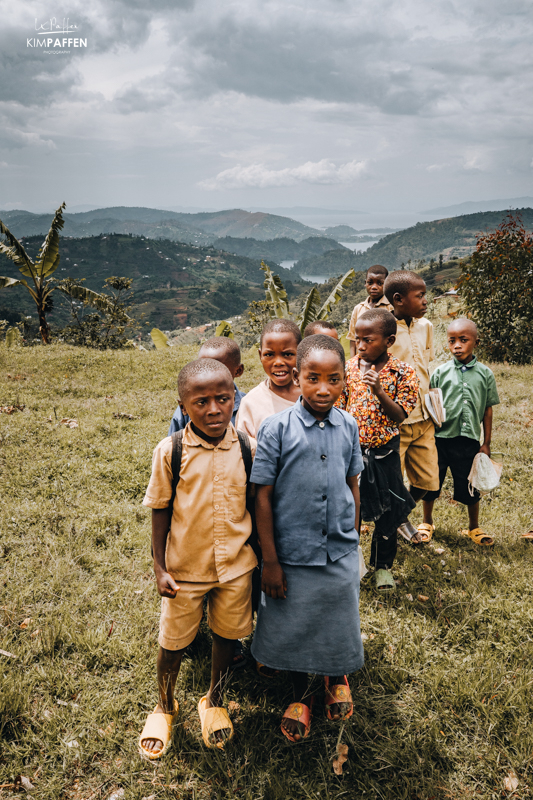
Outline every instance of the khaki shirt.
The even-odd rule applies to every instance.
[[[352,313],[347,338],[352,341],[355,341],[355,328],[357,320],[362,314],[374,309],[387,310],[392,313],[394,309],[392,305],[384,295],[383,295],[375,306],[371,305],[370,297],[367,297],[366,300],[356,305]]]
[[[287,400],[271,391],[269,384],[269,379],[267,378],[245,395],[241,401],[236,421],[236,428],[247,433],[247,434],[255,439],[257,438],[257,433],[263,421],[267,418],[294,405],[294,401]]]
[[[404,320],[397,320],[397,331],[395,343],[389,348],[389,352],[400,360],[409,364],[415,368],[420,384],[418,399],[414,409],[405,421],[409,425],[429,418],[423,399],[430,387],[429,362],[434,359],[433,338],[433,324],[425,318],[417,319],[413,318],[409,327]]]
[[[189,422],[184,431],[180,478],[177,487],[169,533],[166,546],[166,569],[177,580],[192,582],[227,582],[253,569],[258,563],[251,546],[246,543],[251,531],[251,519],[246,507],[246,474],[236,429],[230,424],[222,441],[216,447],[196,435]],[[172,439],[168,436],[158,444],[153,453],[152,473],[143,504],[153,509],[168,508],[172,490],[172,473],[171,469]],[[256,442],[252,441],[252,454],[255,454]]]

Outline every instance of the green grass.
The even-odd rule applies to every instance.
[[[147,712],[155,705],[155,662],[159,606],[150,564],[150,511],[140,505],[149,476],[152,447],[165,435],[176,403],[176,373],[196,350],[175,347],[167,352],[97,352],[58,346],[0,350],[0,405],[25,404],[25,411],[0,415],[0,460],[2,471],[0,562],[1,648],[17,656],[16,660],[0,654],[0,785],[11,784],[18,773],[31,779],[38,798],[100,798],[123,786],[126,798],[242,798],[248,800],[369,799],[414,800],[508,797],[503,781],[512,770],[520,781],[514,797],[531,798],[533,678],[532,550],[518,536],[531,523],[532,455],[530,444],[532,368],[495,366],[502,403],[495,411],[494,450],[506,453],[502,487],[482,505],[482,522],[498,541],[493,553],[457,536],[467,517],[447,496],[436,505],[437,531],[435,544],[420,551],[401,545],[395,574],[402,582],[393,598],[376,597],[367,576],[362,585],[361,611],[366,653],[365,669],[350,677],[355,703],[354,716],[341,728],[325,722],[320,681],[312,681],[319,696],[310,739],[291,747],[279,732],[280,715],[290,696],[286,679],[264,682],[251,669],[235,675],[227,696],[234,702],[235,739],[224,754],[204,750],[195,705],[209,682],[209,635],[204,629],[179,678],[180,722],[176,727],[174,747],[161,764],[148,765],[137,756],[137,739]],[[248,353],[242,387],[250,388],[262,377],[256,356]],[[343,777],[335,776],[331,766],[339,738],[349,749]],[[64,416],[78,420],[79,428],[68,429],[59,422]],[[133,414],[133,420],[115,418],[118,413]],[[0,797],[11,797],[9,786],[0,790]],[[368,557],[369,536],[362,544]]]

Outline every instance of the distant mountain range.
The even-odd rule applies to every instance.
[[[531,207],[533,206],[533,197],[527,196],[525,197],[513,198],[485,201],[468,201],[458,204],[431,209],[421,212],[425,215],[434,214],[449,216],[453,216],[477,213],[478,212],[493,211]]]
[[[186,213],[140,207],[112,207],[64,214],[65,224],[62,235],[76,238],[111,233],[126,233],[154,239],[168,239],[192,244],[209,245],[218,237],[230,236],[242,238],[249,237],[259,240],[264,240],[288,237],[298,242],[310,236],[323,236],[321,231],[285,217],[262,212],[250,212],[238,209],[214,212]],[[0,213],[0,217],[17,237],[47,233],[53,216],[15,210]]]
[[[302,277],[320,275],[338,275],[352,267],[357,270],[363,270],[375,264],[381,264],[390,269],[396,269],[410,261],[437,259],[442,254],[445,261],[455,256],[462,257],[471,254],[475,248],[477,237],[480,233],[494,229],[504,220],[507,211],[490,211],[418,223],[414,226],[385,236],[363,253],[354,253],[343,250],[332,250],[322,255],[299,260],[294,267]],[[533,208],[523,208],[518,210],[526,230],[533,231]]]
[[[296,260],[325,253],[334,249],[347,250],[341,244],[329,238],[323,237],[310,237],[298,242],[293,239],[285,237],[263,241],[259,241],[253,238],[238,238],[229,236],[217,239],[213,243],[214,248],[230,253],[260,259],[272,259],[278,263],[285,260]]]

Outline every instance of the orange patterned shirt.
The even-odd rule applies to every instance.
[[[359,368],[359,357],[355,356],[346,363],[345,389],[335,405],[351,414],[357,420],[361,447],[376,448],[384,445],[399,433],[400,424],[393,420],[382,410],[381,404],[368,385],[363,382],[363,374]],[[414,368],[389,353],[387,362],[379,373],[380,383],[386,394],[404,410],[408,416],[416,405],[419,389],[419,381]]]

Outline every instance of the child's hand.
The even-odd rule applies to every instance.
[[[362,380],[365,384],[369,385],[373,393],[376,395],[381,391],[381,386],[379,378],[379,374],[376,370],[374,365],[372,365],[370,370],[369,370],[363,375]]]
[[[264,593],[273,599],[286,599],[287,584],[285,575],[279,563],[270,565],[263,563],[262,578],[261,588]]]
[[[479,453],[483,453],[487,455],[490,459],[491,450],[490,452],[490,445],[488,444],[484,444],[480,446]]]
[[[179,590],[179,586],[168,572],[164,571],[156,574],[157,587],[159,595],[163,597],[174,598]]]

